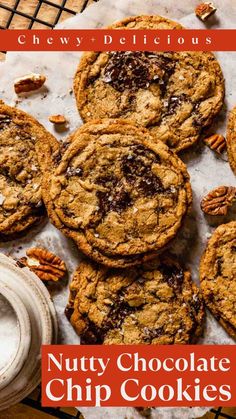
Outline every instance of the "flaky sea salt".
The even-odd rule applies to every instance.
[[[19,342],[20,337],[20,333],[16,315],[13,309],[6,299],[0,294],[0,372],[13,358],[16,353]]]

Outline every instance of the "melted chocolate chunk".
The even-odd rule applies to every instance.
[[[222,270],[223,258],[221,257],[219,258],[218,258],[216,262],[217,272],[217,276],[221,276],[222,274]]]
[[[88,327],[81,335],[81,344],[102,344],[104,340],[105,334],[105,330],[102,329],[104,328],[100,328],[96,325],[89,319],[87,317]]]
[[[176,266],[163,264],[159,268],[165,280],[171,288],[178,292],[181,292],[184,277],[184,273],[182,269]]]
[[[173,115],[178,107],[181,106],[184,101],[189,101],[189,100],[187,96],[188,95],[182,94],[178,96],[173,96],[169,98],[168,105],[168,109],[166,115]]]
[[[68,320],[70,321],[70,319],[74,311],[74,308],[72,307],[67,306],[64,311],[64,313]]]
[[[132,155],[128,155],[124,157],[122,161],[121,168],[124,174],[124,175],[128,182],[133,183],[137,178],[137,176],[143,176],[145,173],[147,169],[144,165],[144,164],[141,158],[133,154]]]
[[[114,211],[119,213],[127,209],[127,207],[131,205],[132,201],[130,196],[128,192],[123,189],[122,189],[118,191],[118,192],[114,190],[113,192],[105,192],[99,191],[97,192],[97,196],[99,200],[99,208],[103,215],[111,211]]]
[[[151,82],[156,82],[162,85],[166,83],[174,70],[175,65],[170,57],[164,56],[160,56],[154,53],[146,52],[136,52],[127,51],[123,52],[113,52],[109,53],[109,60],[104,70],[104,76],[103,81],[106,83],[111,84],[112,87],[122,93],[126,89],[132,90],[134,91],[140,88],[148,88]]]
[[[154,339],[163,335],[164,331],[163,327],[160,327],[156,329],[151,329],[147,327],[144,327],[143,332],[144,333],[143,340],[147,342],[151,342]]]
[[[200,300],[198,295],[196,293],[193,297],[192,307],[195,311],[195,314],[199,314],[198,313],[200,309],[202,304]]]
[[[27,265],[23,262],[25,260],[26,263],[26,257],[22,257],[20,261],[20,259],[16,261],[15,265],[16,263],[16,267],[17,266],[21,268],[23,268]]]
[[[108,327],[108,329],[119,327],[121,326],[125,318],[131,313],[137,310],[135,309],[137,308],[131,306],[127,303],[123,301],[117,301],[109,313],[109,322],[106,327]]]
[[[214,294],[211,290],[211,292],[209,292],[208,296],[208,300],[211,302],[215,301],[214,300]]]
[[[0,115],[0,129],[3,129],[7,127],[7,125],[9,125],[10,124],[12,120],[10,116],[9,115],[1,114]]]
[[[150,197],[158,193],[160,193],[164,192],[164,188],[162,183],[158,177],[156,176],[150,171],[149,173],[146,173],[140,181],[138,185],[138,187],[144,195],[144,196],[149,197]]]
[[[140,88],[144,88],[148,86],[150,76],[145,56],[142,52],[131,52],[128,51],[124,52],[113,52],[109,54],[109,60],[104,70],[104,76],[103,81],[112,85],[112,87],[121,92],[122,92],[126,89],[136,90]]]
[[[96,183],[105,187],[106,186],[109,184],[113,186],[114,186],[118,183],[118,179],[114,176],[109,174],[105,175],[103,175],[99,176],[95,179]]]
[[[137,145],[132,148],[132,154],[129,154],[123,157],[121,164],[121,169],[127,181],[132,184],[135,184],[135,187],[145,196],[153,196],[153,195],[164,191],[164,188],[160,180],[151,170],[151,166],[154,161],[159,163],[158,156],[147,150],[141,145]],[[146,161],[143,159],[146,158]]]
[[[145,157],[151,161],[149,162],[161,163],[161,160],[159,156],[151,150],[146,148],[146,147],[141,144],[136,144],[132,146],[131,145],[132,155],[142,156]]]
[[[153,64],[154,63],[161,69],[170,77],[173,73],[175,68],[175,63],[172,56],[163,55],[159,55],[148,52],[145,53],[145,54],[148,58],[152,60]]]
[[[81,336],[81,344],[102,344],[107,333],[111,330],[121,326],[124,320],[130,313],[135,311],[136,309],[130,306],[125,302],[124,302],[119,299],[110,310],[108,319],[102,323],[101,327],[99,327],[93,323],[90,319],[86,318],[87,323],[88,321],[88,326],[85,332]]]

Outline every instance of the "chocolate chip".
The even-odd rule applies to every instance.
[[[132,201],[130,196],[128,192],[121,188],[118,192],[114,190],[110,192],[105,192],[99,191],[97,192],[97,196],[99,200],[99,208],[103,215],[111,211],[114,211],[119,213],[127,209],[127,207],[131,205]]]
[[[10,124],[12,120],[10,116],[9,115],[1,114],[0,115],[0,129],[3,129],[7,127],[7,125],[9,125]]]
[[[217,276],[221,276],[222,274],[222,269],[223,259],[224,258],[220,257],[216,260],[216,266],[217,270],[216,274],[217,272]]]
[[[159,268],[164,278],[168,285],[176,291],[181,292],[184,278],[184,273],[182,269],[174,265],[172,265],[162,264]]]
[[[113,52],[109,53],[109,59],[107,64],[104,69],[103,81],[112,85],[112,87],[121,92],[127,89],[135,91],[141,88],[149,88],[150,83],[157,82],[161,85],[165,84],[174,70],[175,64],[171,57],[163,56],[148,52],[134,52],[128,51],[122,52]]]
[[[138,176],[141,176],[145,174],[146,168],[143,161],[140,157],[138,157],[133,154],[128,154],[122,159],[121,168],[124,174],[124,175],[128,182],[132,183],[136,180]]]
[[[149,72],[145,58],[144,54],[141,52],[131,52],[128,51],[124,52],[113,52],[109,54],[109,60],[104,70],[104,76],[103,81],[112,85],[112,87],[121,92],[123,92],[126,88],[136,90],[140,88],[145,88],[147,83],[149,79]]]
[[[108,321],[103,325],[104,330],[109,330],[114,328],[121,327],[124,320],[124,319],[132,313],[136,311],[138,309],[135,307],[131,307],[127,302],[123,301],[122,300],[122,295],[120,295],[118,300],[117,300],[112,308],[109,313]]]
[[[146,197],[150,197],[158,193],[160,193],[164,192],[164,188],[162,183],[159,178],[150,171],[149,173],[146,173],[140,181],[138,185],[138,187],[141,191]]]
[[[150,196],[158,192],[160,192],[163,187],[158,177],[154,175],[151,171],[151,167],[154,162],[159,164],[160,160],[159,157],[141,145],[136,145],[131,148],[131,153],[123,157],[121,164],[121,169],[127,181],[132,184],[136,183],[137,188],[139,188],[146,196]]]
[[[208,300],[211,302],[215,301],[214,300],[214,293],[213,292],[209,292],[208,296]]]
[[[23,268],[27,265],[24,263],[23,262],[24,259],[26,262],[26,257],[22,257],[21,260],[17,260],[15,264],[17,264],[15,265],[21,268]]]
[[[198,313],[200,309],[202,304],[200,300],[198,295],[194,294],[196,295],[193,295],[192,307],[194,308],[195,312],[195,314],[199,314]]]
[[[105,334],[105,330],[102,328],[100,328],[96,325],[88,318],[86,319],[88,327],[87,328],[81,335],[81,344],[88,344],[86,345],[93,344],[102,344],[104,340]]]
[[[114,176],[109,174],[105,175],[102,175],[98,176],[95,180],[96,183],[105,187],[108,185],[114,186],[118,183],[118,179]]]
[[[64,311],[64,313],[68,320],[70,321],[70,319],[72,315],[74,310],[73,307],[71,307],[67,306]]]
[[[151,343],[152,340],[163,335],[164,331],[164,328],[162,327],[156,328],[152,328],[144,327],[143,329],[144,337],[143,335],[143,340],[147,342],[147,341]]]
[[[168,102],[168,106],[166,115],[173,115],[178,107],[182,105],[183,102],[185,102],[189,101],[189,99],[186,94],[182,94],[178,96],[173,96],[169,98]]]

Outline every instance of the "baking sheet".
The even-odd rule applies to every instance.
[[[33,115],[50,131],[60,140],[64,138],[82,123],[77,111],[74,98],[71,91],[74,75],[81,53],[12,52],[7,54],[6,61],[0,65],[1,82],[0,91],[0,97],[10,105],[19,107]],[[181,156],[187,165],[190,174],[193,191],[193,206],[182,230],[172,246],[173,251],[183,259],[186,265],[191,271],[194,280],[198,283],[198,272],[199,260],[208,238],[217,225],[236,218],[236,210],[231,210],[229,216],[220,218],[204,217],[199,206],[200,200],[209,190],[222,184],[235,186],[235,177],[229,167],[226,156],[218,156],[201,143],[190,151],[184,152]],[[98,28],[130,15],[141,14],[161,14],[180,21],[184,26],[191,28],[205,28],[204,24],[199,21],[192,12],[198,2],[185,0],[176,9],[176,2],[172,0],[163,1],[157,0],[144,1],[134,0],[117,0],[110,8],[111,0],[102,0],[86,9],[82,15],[78,15],[59,25],[60,28]],[[25,253],[25,249],[34,246],[43,246],[60,256],[67,264],[69,272],[69,280],[80,259],[79,254],[74,244],[47,222],[42,226],[33,230],[25,237],[15,242],[6,243],[0,247],[0,251],[15,257],[22,257]],[[227,111],[236,105],[236,53],[225,52],[216,54],[221,64],[226,81],[226,101],[225,106],[214,126],[210,128],[210,133],[218,132],[224,134]],[[68,283],[64,283],[54,284],[50,291],[52,295],[58,316],[60,331],[60,343],[67,344],[79,344],[79,340],[63,313],[68,297]],[[44,73],[47,77],[47,83],[40,91],[28,94],[20,98],[16,97],[13,87],[14,79],[29,72]],[[236,4],[231,1],[215,1],[219,10],[208,26],[214,28],[234,28],[236,20]],[[80,408],[86,419],[101,418],[135,418],[140,416],[134,409],[126,408]],[[205,344],[233,344],[233,341],[208,312],[204,336],[198,343]],[[153,410],[152,418],[189,418],[198,417],[203,413],[203,409],[162,409]],[[64,114],[69,121],[69,130],[57,131],[48,120],[48,115],[53,114]]]

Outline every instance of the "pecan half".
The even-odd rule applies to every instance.
[[[226,146],[226,141],[224,136],[219,134],[215,134],[205,139],[204,140],[205,144],[211,149],[214,151],[215,151],[220,154],[225,150]]]
[[[213,14],[214,14],[217,10],[213,3],[211,2],[205,2],[200,4],[196,7],[195,12],[196,16],[203,21],[205,21]]]
[[[18,265],[26,266],[33,272],[43,281],[57,281],[63,278],[67,270],[65,263],[59,257],[45,249],[39,248],[32,248],[28,249],[26,253],[27,257],[23,257],[18,261]]]
[[[33,73],[32,73],[16,79],[14,83],[14,87],[16,94],[24,93],[36,90],[42,87],[46,80],[46,78],[44,75]]]
[[[201,204],[201,208],[204,213],[211,215],[226,215],[230,206],[231,206],[236,199],[236,188],[234,187],[221,186],[211,191],[202,199]]]
[[[48,118],[50,122],[57,125],[57,124],[60,125],[65,124],[67,122],[66,118],[62,115],[50,115],[52,116],[48,116],[50,117]]]

